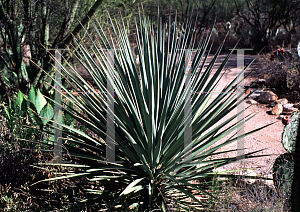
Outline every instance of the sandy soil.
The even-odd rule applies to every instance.
[[[243,168],[244,167],[248,168],[261,167],[254,170],[241,173],[239,174],[248,173],[259,175],[263,175],[266,177],[272,177],[272,170],[273,164],[276,158],[281,154],[286,152],[282,145],[281,140],[281,136],[284,130],[284,126],[279,118],[279,115],[269,115],[267,112],[271,110],[271,108],[264,104],[260,104],[256,105],[253,105],[245,111],[244,115],[246,116],[249,114],[255,114],[257,115],[244,124],[244,132],[246,133],[269,124],[274,123],[274,124],[244,138],[245,153],[247,153],[262,149],[266,149],[255,155],[270,155],[268,156],[245,160],[243,164],[239,162],[234,163],[217,170],[226,170]],[[235,78],[237,70],[236,65],[236,55],[233,55],[230,59],[226,68],[228,69],[221,81],[219,87],[216,89],[221,91],[223,87]],[[237,142],[235,142],[221,149],[222,150],[237,149]],[[252,76],[252,78],[245,78],[245,85],[249,85],[254,80],[255,76]],[[255,56],[251,56],[247,55],[249,56],[245,56],[245,65],[249,63]],[[244,73],[246,74],[254,68],[258,68],[259,65],[258,62],[254,62],[250,69]],[[225,55],[221,55],[217,62],[222,61],[225,57]],[[226,154],[226,156],[236,156],[236,151],[229,154]],[[223,118],[225,119],[233,115],[237,112],[235,111]],[[244,102],[244,106],[247,107],[250,105]],[[268,184],[272,184],[272,181],[267,181]],[[217,143],[222,143],[225,139],[221,141]]]

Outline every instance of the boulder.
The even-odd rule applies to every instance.
[[[279,103],[280,104],[275,105],[272,110],[272,114],[274,115],[278,115],[282,113],[283,111],[283,105]]]
[[[254,104],[258,104],[258,102],[252,99],[248,99],[246,102],[246,103],[256,105]]]
[[[274,92],[270,91],[265,91],[261,93],[258,99],[259,102],[266,104],[270,104],[270,103],[278,100],[278,97]]]
[[[250,98],[257,100],[262,92],[264,91],[261,90],[257,90],[253,92],[250,96]]]
[[[283,99],[279,99],[275,102],[282,104],[283,105],[288,104],[288,100],[285,98],[281,98]]]

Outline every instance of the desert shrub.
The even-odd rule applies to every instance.
[[[251,73],[251,77],[261,79],[266,79],[266,86],[275,89],[275,91],[279,96],[283,96],[287,97],[291,101],[297,102],[300,98],[300,67],[299,65],[300,59],[295,49],[289,50],[283,50],[283,53],[281,48],[275,51],[271,54],[264,54],[260,55],[259,60],[259,66]]]

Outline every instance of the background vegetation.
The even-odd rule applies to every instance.
[[[282,69],[286,72],[280,82],[286,82],[286,86],[282,90],[291,90],[295,93],[295,99],[299,99],[299,81],[295,80],[299,77],[298,57],[295,49],[300,38],[299,34],[300,0],[210,0],[206,1],[196,0],[116,0],[112,1],[104,0],[68,0],[64,1],[60,0],[53,1],[49,0],[0,0],[0,111],[1,115],[0,132],[0,171],[1,175],[0,179],[0,205],[4,210],[11,211],[30,208],[34,209],[41,205],[45,208],[63,208],[67,210],[78,208],[86,208],[85,204],[79,205],[78,200],[85,200],[84,187],[72,187],[74,182],[66,180],[60,183],[45,183],[36,187],[29,189],[28,184],[47,177],[54,176],[50,168],[46,170],[33,169],[30,164],[51,159],[51,154],[42,154],[41,150],[50,150],[47,141],[42,145],[33,143],[49,139],[40,131],[44,128],[44,124],[33,112],[36,105],[25,105],[26,112],[22,106],[15,103],[20,90],[27,96],[33,88],[53,100],[53,91],[49,85],[54,85],[52,79],[42,72],[40,67],[53,76],[54,72],[53,66],[54,62],[51,58],[49,53],[45,49],[65,48],[66,44],[74,51],[72,36],[78,33],[83,39],[87,38],[82,26],[86,27],[94,39],[95,30],[90,26],[89,17],[93,20],[96,16],[105,33],[112,29],[107,15],[107,11],[119,22],[122,15],[131,42],[135,41],[135,22],[139,14],[138,7],[149,17],[151,22],[156,22],[158,7],[159,14],[163,21],[167,21],[169,16],[177,14],[178,18],[177,28],[184,27],[187,18],[197,19],[196,30],[198,35],[195,39],[199,41],[202,34],[207,34],[215,22],[212,35],[215,45],[211,52],[215,52],[227,34],[227,41],[222,50],[226,52],[239,41],[237,48],[254,48],[253,54],[263,49],[266,55],[280,47],[291,50],[292,58],[283,61],[277,60],[268,63],[274,70]],[[66,50],[63,54],[72,63],[75,55]],[[63,85],[67,86],[67,82],[63,81]],[[79,24],[79,19],[83,25]],[[71,170],[61,170],[62,172]],[[68,185],[68,189],[64,190]]]

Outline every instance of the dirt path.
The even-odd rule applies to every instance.
[[[275,160],[279,155],[286,152],[282,145],[281,141],[281,137],[284,127],[280,119],[278,119],[279,115],[270,115],[266,112],[272,109],[265,105],[261,104],[257,105],[253,105],[245,111],[244,115],[246,116],[253,113],[257,115],[244,124],[244,132],[246,133],[269,124],[275,122],[274,124],[244,138],[245,153],[252,152],[257,150],[266,149],[257,154],[264,155],[270,155],[270,156],[246,160],[244,164],[246,168],[251,168],[259,166],[260,168],[247,172],[250,173],[254,173],[258,175],[263,174],[267,174],[267,177],[272,177],[272,167]],[[224,86],[225,86],[235,78],[237,69],[236,66],[236,55],[233,55],[230,59],[226,67],[228,69],[220,82],[220,84],[217,89],[221,91]],[[227,166],[219,170],[224,170],[237,169],[242,168],[240,161],[235,163]],[[237,142],[234,143],[222,148],[222,150],[237,149]],[[258,62],[254,62],[254,63],[249,70],[245,72],[246,75],[254,68],[260,67],[259,66]],[[245,65],[249,63],[255,56],[251,56],[247,55],[249,56],[245,56]],[[226,55],[221,55],[217,62],[217,67],[224,59]],[[252,78],[245,78],[245,85],[250,85]],[[223,120],[232,116],[237,111],[234,111],[226,116]],[[225,156],[236,156],[236,152],[231,153]],[[244,102],[244,106],[247,107],[250,105]],[[272,184],[272,181],[268,181],[267,184]],[[224,141],[225,139],[221,140]]]

